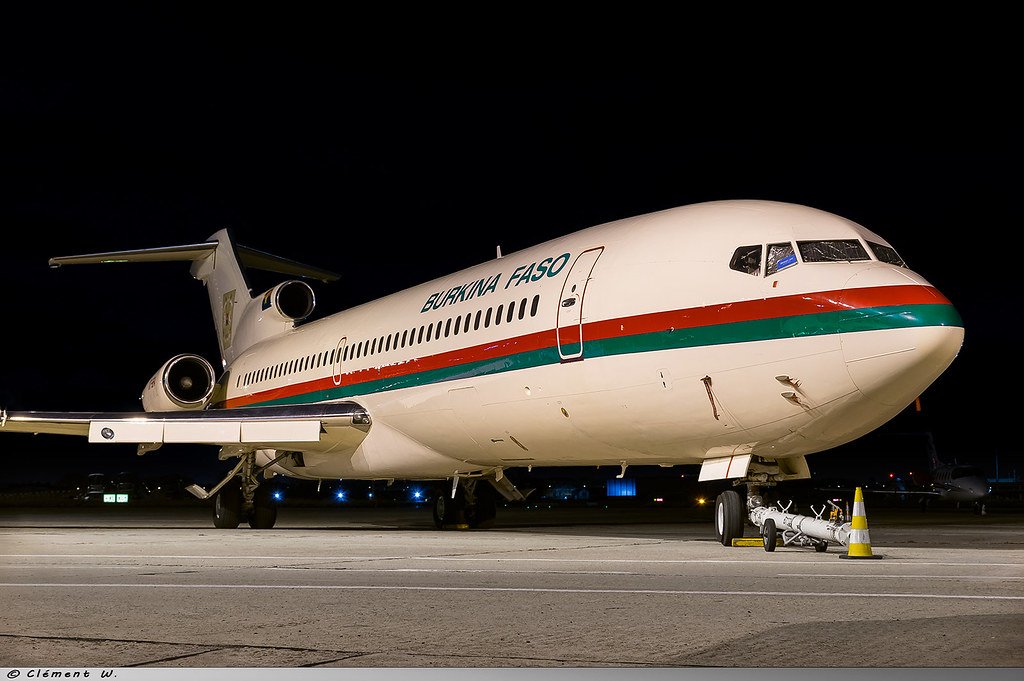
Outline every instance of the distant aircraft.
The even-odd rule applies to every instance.
[[[306,282],[292,278],[254,295],[246,281],[246,267],[330,282],[334,273],[237,245],[225,229],[196,244],[52,258],[50,265],[191,260],[191,273],[207,288],[221,355],[219,368],[194,353],[172,356],[144,385],[139,413],[12,412],[0,414],[0,429],[10,432],[80,435],[95,443],[136,444],[141,455],[170,442],[218,445],[220,458],[237,462],[227,477],[210,490],[189,487],[200,498],[212,497],[215,527],[273,527],[278,509],[264,479],[278,474],[305,479],[426,480],[446,485],[432,509],[436,526],[487,527],[495,517],[498,494],[511,501],[524,498],[505,472],[544,466],[627,466],[701,464],[700,480],[727,480],[746,486],[748,506],[759,502],[760,488],[811,476],[804,456],[850,442],[890,420],[925,390],[954,360],[964,340],[962,321],[950,301],[909,267],[886,240],[859,224],[811,207],[759,200],[732,200],[685,206],[591,227],[305,324],[315,307],[314,291]],[[728,489],[716,499],[715,537],[726,545],[743,534],[744,509],[738,492]]]
[[[926,439],[929,462],[928,472],[922,475],[909,473],[910,487],[900,477],[895,489],[877,489],[867,488],[868,492],[919,497],[924,510],[931,499],[954,502],[958,505],[962,502],[974,503],[976,511],[984,512],[983,500],[989,495],[989,486],[985,475],[979,466],[954,463],[944,463],[938,456],[931,433],[926,433]]]

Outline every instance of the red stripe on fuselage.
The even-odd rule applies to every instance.
[[[905,285],[827,291],[789,296],[742,301],[599,321],[586,324],[584,334],[586,341],[663,331],[670,328],[681,329],[844,310],[897,305],[934,304],[950,304],[947,298],[931,286]],[[555,329],[547,330],[399,362],[394,364],[358,370],[342,375],[342,386],[350,386],[369,381],[384,380],[426,371],[551,347],[556,344]],[[333,375],[228,399],[224,407],[240,407],[338,387],[333,380]]]

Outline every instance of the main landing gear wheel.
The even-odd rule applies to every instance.
[[[470,528],[477,529],[486,529],[493,525],[497,510],[497,492],[491,484],[484,480],[478,480],[473,487],[473,498],[472,503],[467,503],[465,507],[466,521]]]
[[[725,546],[731,546],[733,538],[739,538],[743,536],[743,507],[738,493],[732,490],[727,490],[718,495],[715,506],[715,524],[716,538]]]
[[[272,495],[272,491],[269,484],[265,482],[256,490],[253,499],[253,507],[248,518],[248,522],[251,528],[256,529],[271,529],[275,525],[277,516],[278,507]]]
[[[773,519],[769,518],[764,520],[762,530],[762,534],[765,552],[772,552],[776,550],[777,536],[777,532],[776,525]]]
[[[435,501],[433,509],[433,519],[436,529],[442,529],[466,523],[464,508],[464,496],[462,488],[457,490],[454,499],[448,493],[442,489]]]
[[[242,497],[240,479],[236,477],[222,487],[215,497],[213,511],[215,527],[221,529],[233,529],[239,526],[241,519]]]

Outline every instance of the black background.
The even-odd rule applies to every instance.
[[[805,203],[855,220],[890,240],[908,263],[950,298],[965,320],[966,344],[951,368],[922,396],[922,413],[909,409],[879,432],[932,431],[943,458],[1019,468],[1019,263],[1021,129],[1016,76],[1006,18],[949,16],[894,23],[892,16],[768,21],[770,17],[684,19],[654,16],[581,18],[396,15],[369,18],[219,5],[217,12],[155,4],[144,10],[55,8],[5,21],[0,94],[0,219],[2,224],[0,405],[11,410],[132,410],[149,375],[174,353],[197,352],[216,362],[217,348],[205,292],[183,263],[47,268],[50,256],[199,242],[226,225],[246,245],[338,271],[343,279],[317,290],[320,316],[489,259],[499,244],[505,253],[606,221],[704,200],[754,198]],[[1,445],[9,479],[57,477],[69,470],[120,468],[134,463],[133,449],[86,447],[77,438],[7,435]],[[920,451],[872,438],[813,458],[813,467],[846,469],[859,464],[847,455],[920,458]],[[153,453],[146,464],[175,471],[215,457],[206,449],[192,460]],[[258,292],[278,281],[256,275]]]

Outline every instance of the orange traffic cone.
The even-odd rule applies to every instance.
[[[881,556],[872,554],[870,539],[864,505],[862,489],[857,486],[855,493],[853,512],[848,540],[848,553],[842,558],[881,558]]]

